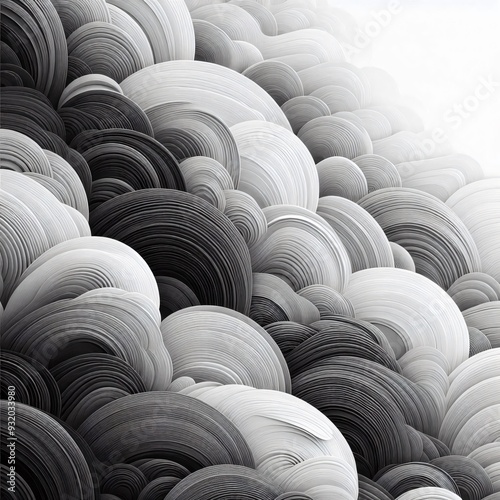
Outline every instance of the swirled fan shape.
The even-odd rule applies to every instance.
[[[266,235],[255,245],[250,248],[253,272],[273,274],[283,279],[296,291],[310,285],[321,284],[329,286],[340,292],[346,287],[351,273],[351,263],[347,252],[339,237],[325,220],[315,213],[300,207],[288,205],[278,205],[265,208],[264,211],[268,225]]]
[[[319,192],[318,174],[313,160],[309,152],[302,142],[289,131],[272,123],[257,121],[248,121],[237,125],[231,128],[241,159],[241,172],[239,180],[238,189],[245,192],[253,197],[261,208],[274,205],[285,204],[301,206],[310,210],[315,210],[318,202]]]
[[[401,375],[373,361],[351,356],[336,356],[321,360],[312,367],[301,372],[292,379],[293,394],[317,408],[335,424],[346,438],[356,459],[358,473],[371,477],[387,465],[419,460],[422,454],[421,439],[414,428],[425,429],[430,432],[436,432],[436,423],[439,416],[433,401],[427,392]]]
[[[257,470],[287,491],[299,491],[319,500],[335,497],[341,499],[357,499],[358,488],[353,455],[344,438],[333,424],[322,414],[306,403],[288,394],[274,391],[254,389],[249,387],[233,385],[219,387],[199,387],[193,386],[184,390],[184,394],[190,394],[216,408],[237,426],[247,441],[255,458]]]
[[[370,214],[357,204],[345,198],[332,196],[320,198],[318,206],[317,213],[330,224],[341,240],[349,254],[353,272],[366,268],[377,267],[394,267],[393,253],[386,235]]]
[[[116,197],[102,204],[92,212],[91,225],[94,233],[119,240],[135,249],[147,262],[155,276],[175,278],[189,287],[201,303],[224,306],[242,312],[248,312],[250,306],[252,281],[250,257],[247,245],[231,221],[211,204],[190,193],[164,189],[146,189]]]
[[[311,120],[302,127],[298,133],[298,137],[302,140],[309,150],[316,163],[333,156],[341,156],[352,159],[365,154],[371,154],[373,150],[371,139],[365,129],[345,119],[334,116],[325,116]]]
[[[452,370],[468,358],[469,344],[468,330],[463,317],[453,300],[438,286],[424,277],[406,270],[393,268],[371,268],[353,274],[344,295],[353,304],[357,318],[371,322],[380,328],[387,337],[398,358],[415,347],[426,346],[434,348],[443,353]]]
[[[484,351],[472,357],[454,370],[450,375],[450,387],[447,397],[447,411],[441,426],[439,437],[450,449],[454,454],[467,455],[482,446],[497,440],[500,432],[499,419],[500,405],[498,389],[500,378],[498,363],[500,352],[497,348]]]
[[[163,459],[175,461],[191,472],[211,465],[230,464],[254,467],[254,459],[245,439],[237,428],[228,418],[211,406],[188,396],[171,392],[159,391],[130,395],[114,401],[97,410],[80,425],[78,431],[88,444],[97,458],[109,465],[143,459]]]
[[[156,305],[142,294],[126,292],[115,288],[97,288],[71,300],[60,300],[44,305],[17,321],[11,328],[5,329],[2,338],[2,347],[31,357],[45,366],[53,366],[81,353],[107,353],[122,359],[131,365],[141,377],[147,390],[165,390],[172,380],[172,362],[169,354],[164,347],[160,331],[160,317]]]
[[[69,240],[76,239],[90,234],[88,223],[80,213],[59,201],[54,195],[39,182],[24,173],[8,170],[0,169],[0,230],[2,234],[2,244],[0,248],[0,258],[3,263],[1,273],[3,289],[0,295],[5,306],[17,287],[24,272],[35,260],[52,247]],[[46,157],[46,167],[50,167],[50,163]],[[24,168],[29,167],[23,162]]]
[[[28,314],[46,305],[64,299],[76,298],[86,292],[100,288],[111,287],[142,294],[151,300],[156,307],[160,304],[158,287],[150,269],[140,255],[131,248],[113,239],[96,237],[82,237],[65,241],[54,246],[45,252],[30,265],[22,275],[6,306],[3,318],[3,327],[7,328]]]
[[[408,188],[386,188],[370,193],[359,202],[360,206],[370,213],[381,227],[390,241],[399,244],[409,252],[415,263],[416,271],[430,279],[445,289],[449,288],[454,281],[464,274],[481,270],[481,261],[479,249],[469,230],[456,214],[441,201],[429,194]],[[415,215],[408,221],[410,211]]]
[[[241,122],[251,120],[265,120],[279,125],[290,130],[290,126],[286,117],[271,96],[255,83],[238,73],[222,66],[200,61],[171,61],[154,65],[137,72],[119,83],[125,95],[145,110],[155,106],[171,102],[190,102],[198,109],[216,116],[229,127]]]
[[[294,321],[306,324],[309,324],[320,319],[320,315],[319,311],[315,305],[307,299],[296,293],[293,290],[285,281],[278,277],[271,274],[261,273],[253,273],[253,283],[252,302],[249,316],[259,324],[264,327],[269,324],[279,321]]]
[[[91,500],[95,498],[94,486],[92,476],[92,471],[79,445],[61,424],[49,415],[30,406],[17,402],[15,406],[15,429],[17,440],[15,444],[15,470],[18,481],[15,495],[24,493],[23,498],[44,498],[48,500],[54,500],[64,498],[76,498]],[[9,436],[7,432],[8,412],[11,407],[3,399],[0,403],[0,409],[2,442],[6,443]]]
[[[500,249],[500,224],[499,220],[500,208],[500,179],[494,178],[474,182],[457,191],[446,201],[446,205],[458,215],[469,231],[478,249],[482,264],[482,271],[492,276],[498,281],[500,280],[500,263],[499,259]]]
[[[35,2],[20,0],[15,2],[10,0],[2,4],[1,39],[7,45],[18,59],[19,65],[26,69],[32,78],[38,90],[48,96],[52,104],[56,105],[65,84],[68,67],[68,50],[63,25],[56,9],[50,0],[39,0]]]
[[[417,161],[398,163],[396,167],[401,177],[404,187],[421,190],[433,195],[445,202],[452,194],[466,185],[478,181],[483,177],[481,167],[478,162],[466,155],[458,154],[453,154],[442,157],[432,158]]]
[[[173,313],[162,321],[161,328],[164,343],[173,361],[173,378],[190,377],[198,382],[209,381],[225,384],[242,384],[264,389],[270,389],[291,392],[291,384],[287,365],[277,345],[265,330],[249,318],[232,310],[214,306],[195,306]]]

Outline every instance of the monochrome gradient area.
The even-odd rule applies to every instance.
[[[496,6],[488,0],[475,7],[469,2],[307,0],[2,0],[0,24],[0,369],[1,498],[23,500],[500,500],[500,175],[494,113],[499,100],[500,74],[489,56],[499,48],[488,44],[473,63],[470,53],[433,40],[440,19],[474,45],[490,39]],[[464,82],[452,68],[462,55],[468,78]],[[394,47],[406,58],[399,66]]]

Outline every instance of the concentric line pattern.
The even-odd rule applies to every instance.
[[[410,500],[499,499],[500,488],[500,178],[486,179],[475,159],[455,152],[428,152],[422,120],[400,94],[395,81],[382,69],[352,65],[343,49],[359,30],[351,15],[325,0],[4,0],[0,25],[0,144],[1,494],[7,498],[61,500]],[[8,460],[13,454],[3,443],[15,443],[15,465]]]

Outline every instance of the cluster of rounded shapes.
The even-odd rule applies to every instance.
[[[290,205],[277,205],[268,207],[263,210],[267,220],[267,230],[265,236],[255,245],[250,248],[253,271],[273,274],[281,278],[296,291],[308,286],[318,284],[329,286],[340,292],[344,290],[351,274],[351,263],[347,252],[339,237],[331,227],[320,215],[301,207]]]
[[[499,260],[500,248],[500,224],[498,215],[500,207],[500,178],[479,180],[471,183],[455,192],[451,197],[447,199],[446,204],[463,222],[469,231],[477,247],[482,266],[481,271],[500,281],[500,264]]]
[[[482,270],[483,266],[479,249],[475,240],[460,218],[445,204],[431,195],[414,189],[393,187],[377,190],[364,197],[359,203],[377,222],[384,231],[389,240],[407,249],[415,263],[416,271],[446,289],[456,280],[465,274]],[[408,214],[412,212],[412,218],[408,221]]]
[[[6,304],[14,292],[24,274],[33,262],[51,248],[67,241],[90,235],[89,223],[80,212],[61,201],[44,185],[46,179],[52,180],[54,178],[40,174],[34,177],[30,175],[29,163],[26,167],[27,172],[17,172],[14,165],[9,162],[7,153],[0,172],[0,193],[2,245],[0,254],[2,263],[2,303]],[[39,152],[46,161],[45,165],[49,174],[53,171],[46,155],[39,148]],[[28,139],[21,135],[20,139]],[[63,190],[62,184],[58,183]],[[43,165],[42,160],[39,165]]]
[[[244,313],[249,311],[252,284],[250,252],[242,236],[228,218],[212,205],[196,195],[176,190],[158,189],[145,189],[118,196],[102,204],[93,211],[90,221],[93,233],[121,241],[138,252],[148,264],[155,276],[175,278],[185,284],[203,304],[212,304],[231,308]]]
[[[25,499],[192,500],[471,499],[495,500],[500,493],[500,340],[499,179],[484,179],[478,163],[464,155],[428,151],[421,119],[406,104],[392,78],[379,68],[359,68],[347,61],[345,47],[357,32],[353,18],[324,0],[32,0],[7,0],[2,6],[0,84],[0,207],[1,439],[7,443],[13,386],[16,400],[16,494]]]
[[[478,163],[473,159],[467,155],[455,154],[451,154],[443,157],[433,158],[416,161],[400,163],[396,165],[397,170],[400,174],[403,187],[418,189],[433,195],[445,202],[452,194],[466,185],[481,179],[481,169]]]
[[[241,384],[262,389],[291,392],[291,383],[287,365],[277,345],[265,330],[249,318],[230,309],[214,306],[195,306],[175,312],[163,320],[161,327],[164,344],[172,357],[174,378],[189,377],[200,382],[216,382],[220,384]]]
[[[353,455],[345,439],[339,431],[325,416],[308,404],[286,393],[255,389],[238,385],[228,385],[217,387],[199,384],[183,390],[182,393],[203,401],[219,411],[235,424],[245,438],[253,454],[257,470],[275,482],[286,491],[297,491],[302,492],[314,498],[356,498],[358,488]],[[294,441],[288,440],[292,432]]]

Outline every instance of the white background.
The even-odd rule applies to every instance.
[[[369,65],[383,68],[395,78],[401,93],[413,97],[414,107],[424,119],[426,126],[431,128],[442,127],[456,151],[473,156],[480,163],[487,176],[500,176],[500,37],[500,0],[333,0],[333,4],[353,14],[362,30],[383,10],[387,10],[395,2],[399,6],[397,14],[391,14],[390,22],[375,36],[371,35],[368,45],[351,60],[359,66]],[[474,92],[482,78],[492,79],[499,85],[474,110]],[[455,105],[463,106],[466,100],[470,112],[467,117],[460,116],[456,110]],[[372,23],[372,33],[376,32]]]

